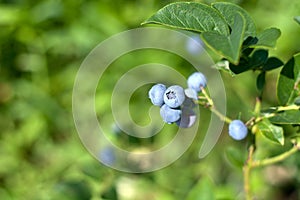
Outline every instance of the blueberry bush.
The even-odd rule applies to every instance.
[[[189,31],[198,33],[201,39],[209,49],[220,57],[215,67],[233,76],[237,76],[248,71],[254,71],[256,78],[255,82],[258,93],[252,98],[256,100],[255,106],[249,118],[244,122],[239,119],[232,120],[228,116],[224,116],[214,108],[213,99],[211,99],[205,90],[206,82],[206,76],[199,72],[196,72],[189,76],[187,81],[188,87],[197,92],[203,92],[206,104],[198,103],[209,109],[229,124],[228,131],[230,136],[235,140],[242,140],[247,137],[247,142],[248,156],[244,159],[242,168],[244,179],[244,195],[245,199],[250,199],[263,198],[258,196],[252,191],[251,176],[251,171],[255,168],[271,165],[284,160],[296,153],[300,148],[300,108],[299,104],[300,92],[300,53],[294,53],[288,61],[284,62],[276,56],[269,55],[269,50],[275,48],[276,43],[282,32],[276,28],[268,28],[257,32],[255,24],[249,13],[241,7],[231,3],[223,2],[219,2],[209,5],[201,3],[187,2],[170,3],[162,8],[149,18],[142,24],[157,24],[176,29]],[[262,106],[264,103],[264,90],[267,84],[266,76],[270,71],[280,68],[276,88],[276,92],[278,100],[278,104],[270,106]],[[265,145],[272,143],[278,144],[278,149],[283,149],[281,153],[277,155],[265,155],[262,159],[255,155],[261,148],[260,140],[264,139],[268,142]],[[164,109],[163,119],[168,122],[179,120],[179,113]],[[295,15],[294,20],[299,23],[299,17]],[[175,95],[173,100],[178,103],[176,94]],[[180,106],[180,103],[171,105],[174,107]],[[284,145],[291,146],[285,151]],[[168,97],[164,102],[169,105],[167,101]],[[228,155],[235,159],[234,155]],[[166,120],[166,116],[171,120]],[[250,133],[248,138],[248,128]],[[182,91],[180,95],[184,95]]]

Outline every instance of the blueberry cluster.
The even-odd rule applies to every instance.
[[[206,87],[207,82],[205,76],[199,72],[195,72],[187,79],[188,88],[184,90],[181,86],[177,85],[173,85],[167,88],[165,85],[160,83],[153,86],[149,91],[149,97],[154,106],[160,106],[160,114],[162,118],[165,122],[170,124],[175,123],[180,127],[186,128],[190,127],[195,123],[196,119],[196,115],[193,109],[195,105],[192,99],[198,100],[198,92],[200,92],[202,87]]]
[[[175,123],[180,127],[186,128],[190,127],[195,123],[196,119],[196,115],[193,109],[195,106],[194,100],[198,100],[198,94],[202,89],[206,87],[207,81],[205,75],[200,72],[195,72],[188,77],[187,82],[188,88],[184,90],[181,86],[177,85],[173,85],[167,88],[164,84],[159,83],[155,85],[150,89],[148,94],[151,101],[153,105],[160,107],[160,114],[162,118],[165,122],[170,124]],[[237,120],[237,119],[230,122],[229,127],[229,135],[235,140],[241,140],[247,137],[248,131],[247,127],[241,120]]]

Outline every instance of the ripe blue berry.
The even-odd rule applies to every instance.
[[[174,108],[181,106],[185,99],[185,95],[184,90],[181,86],[175,85],[173,85],[166,89],[165,93],[164,94],[164,101],[169,107]]]
[[[185,88],[185,95],[189,98],[196,100],[198,99],[198,96],[197,91],[191,88],[187,88],[186,90]]]
[[[205,87],[207,83],[207,81],[205,75],[200,72],[194,72],[193,74],[189,76],[187,81],[188,87],[193,89],[197,91],[198,92],[202,91],[201,90],[201,87]]]
[[[179,120],[181,115],[181,110],[175,109],[170,108],[168,105],[164,104],[160,109],[160,114],[164,122],[169,123],[169,124],[175,122]]]
[[[241,140],[243,139],[247,136],[248,130],[244,123],[240,120],[233,120],[229,125],[229,134],[233,139],[237,140]]]
[[[148,95],[150,99],[153,104],[154,105],[158,106],[162,106],[164,102],[164,98],[163,98],[165,90],[166,90],[166,86],[162,84],[157,84],[155,85],[149,90]]]
[[[186,106],[182,107],[182,111],[180,120],[176,121],[176,123],[179,127],[184,128],[188,128],[192,126],[196,121],[197,116],[196,115],[196,114],[192,108],[188,107],[184,107]]]

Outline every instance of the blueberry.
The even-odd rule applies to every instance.
[[[190,98],[186,98],[181,107],[181,109],[186,108],[188,108],[193,109],[197,107],[198,103],[194,103],[196,102],[194,100]]]
[[[183,106],[182,109],[182,111],[180,120],[176,121],[176,123],[179,127],[184,128],[188,128],[192,126],[196,121],[197,117],[196,114],[192,108],[188,106]]]
[[[176,108],[180,106],[181,106],[185,99],[185,95],[184,90],[181,86],[175,85],[173,85],[166,89],[165,93],[164,94],[164,101],[168,106],[172,108]]]
[[[189,37],[186,43],[186,48],[189,53],[194,54],[200,54],[203,50],[203,43],[199,36],[200,35],[197,35]]]
[[[154,105],[158,106],[162,106],[164,102],[164,98],[163,98],[165,90],[166,90],[166,86],[162,84],[157,84],[153,86],[149,91],[148,95],[150,99],[153,104]]]
[[[181,115],[181,110],[170,108],[168,105],[164,104],[160,109],[160,114],[162,118],[165,122],[170,124],[179,120]]]
[[[229,125],[229,134],[233,139],[237,140],[241,140],[245,138],[247,136],[248,130],[245,124],[240,120],[233,120]]]
[[[188,89],[184,89],[186,90],[184,91],[186,96],[189,98],[196,100],[198,99],[198,96],[197,91],[191,88],[186,88]]]
[[[205,87],[207,82],[205,75],[200,72],[194,72],[193,74],[189,76],[187,81],[188,87],[193,89],[197,91],[198,92],[202,91],[201,90],[201,87]]]
[[[107,165],[112,165],[115,161],[116,160],[115,153],[113,149],[114,148],[108,147],[104,147],[106,148],[101,149],[99,155],[99,159],[100,157],[101,162]]]

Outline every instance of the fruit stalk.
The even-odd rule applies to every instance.
[[[259,167],[268,165],[276,163],[284,160],[295,153],[300,149],[300,146],[296,144],[290,149],[290,150],[283,153],[279,155],[275,156],[271,158],[267,158],[262,160],[259,160],[252,162],[251,167]]]
[[[221,113],[215,108],[213,100],[211,99],[206,90],[204,87],[201,87],[201,91],[203,94],[208,103],[208,106],[210,107],[208,107],[212,113],[216,114],[221,120],[229,124],[231,123],[232,119],[230,119],[230,118],[226,116]]]

